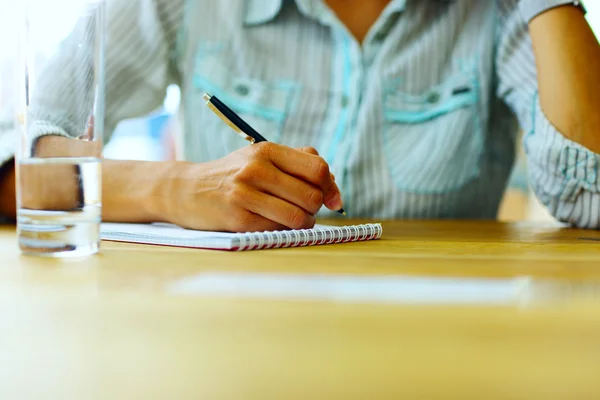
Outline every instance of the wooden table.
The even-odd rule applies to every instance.
[[[87,259],[61,261],[20,256],[13,227],[0,228],[0,399],[217,399],[452,398],[475,399],[600,398],[600,303],[596,289],[600,288],[600,232],[571,230],[549,225],[514,225],[486,222],[386,222],[383,239],[374,242],[242,253],[229,253],[109,243],[104,244],[101,254]],[[205,274],[288,277],[306,276],[405,279],[419,276],[432,283],[431,296],[437,295],[434,282],[512,282],[524,282],[525,302],[491,304],[486,294],[465,305],[446,301],[430,302],[426,287],[421,302],[353,301],[349,299],[307,298],[300,300],[283,295],[278,298],[249,297],[232,293],[176,293],[174,284]]]

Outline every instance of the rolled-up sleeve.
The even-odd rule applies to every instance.
[[[540,200],[558,220],[583,228],[600,228],[600,187],[598,173],[599,155],[568,139],[551,123],[541,108],[538,96],[537,76],[533,49],[526,22],[519,12],[517,0],[500,1],[496,66],[499,79],[497,93],[512,109],[518,117],[524,133],[524,145],[527,154],[531,186]]]
[[[158,108],[164,99],[167,86],[172,83],[178,83],[178,71],[173,58],[176,39],[183,18],[184,0],[107,0],[106,67],[106,85],[104,94],[106,99],[104,131],[105,139],[109,139],[117,124],[124,119],[141,116]],[[28,114],[29,122],[29,140],[48,134],[76,137],[83,133],[94,99],[90,77],[93,73],[91,55],[81,51],[78,41],[70,37],[90,39],[88,31],[93,31],[93,26],[77,25],[71,35],[62,43],[60,52],[45,68],[37,84],[38,88],[33,96]],[[15,153],[17,138],[14,131],[0,130],[0,166],[12,159]]]

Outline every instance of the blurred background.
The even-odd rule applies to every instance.
[[[180,90],[176,85],[168,88],[164,102],[161,107],[145,117],[123,121],[117,128],[110,142],[105,149],[105,157],[115,159],[158,160],[175,159],[175,144],[180,131],[179,121],[176,116],[180,101]],[[500,212],[499,219],[506,221],[533,220],[553,220],[539,203],[530,189],[527,177],[527,169],[520,139],[518,145],[518,158]],[[15,19],[3,11],[0,17],[0,77],[10,76],[15,43]],[[4,129],[11,125],[12,111],[10,107],[10,93],[12,88],[2,83],[4,79],[0,79],[0,129]],[[56,13],[52,17],[47,19],[49,25],[47,31],[50,44],[68,33],[60,29],[62,14]],[[596,33],[600,38],[600,0],[593,0],[586,3],[588,10],[588,20]],[[75,0],[54,0],[49,2],[48,14],[52,14],[58,5],[66,5]],[[12,0],[0,0],[0,9],[7,10],[9,6],[14,8]]]

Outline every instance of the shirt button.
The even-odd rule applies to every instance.
[[[235,88],[236,93],[242,96],[245,96],[249,94],[250,90],[248,86],[243,84],[237,84]]]
[[[347,107],[349,103],[349,99],[348,96],[343,96],[341,100],[341,106],[342,108],[346,108]]]
[[[431,92],[427,98],[427,102],[431,104],[437,103],[440,99],[440,94],[436,92]]]
[[[379,42],[383,42],[385,40],[386,36],[386,34],[382,32],[378,32],[373,38],[374,41]]]

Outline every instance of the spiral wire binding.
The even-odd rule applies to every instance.
[[[307,246],[370,240],[380,238],[382,233],[382,228],[381,224],[367,224],[363,225],[342,227],[329,227],[317,229],[310,229],[287,231],[278,231],[238,234],[235,238],[236,244],[235,248],[240,251],[247,250],[251,250]]]

